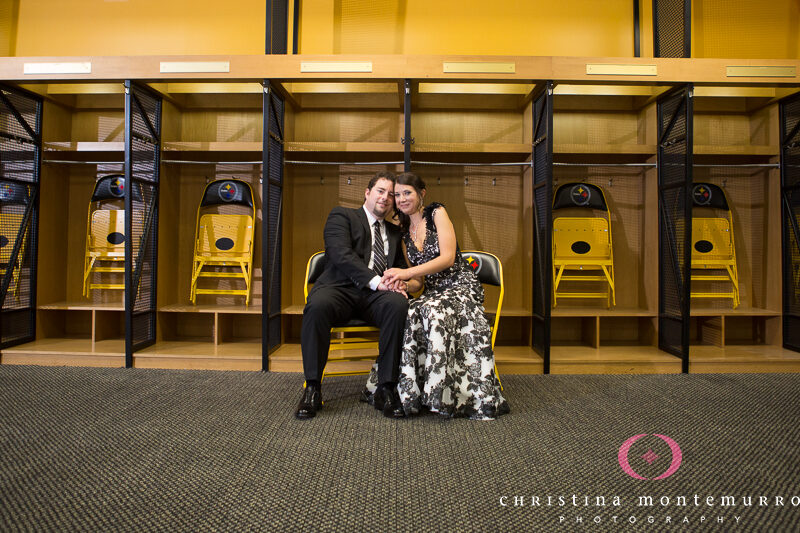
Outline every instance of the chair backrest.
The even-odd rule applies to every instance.
[[[488,252],[472,250],[466,250],[461,252],[463,259],[473,270],[482,284],[495,286],[500,288],[494,320],[490,325],[492,333],[491,340],[491,346],[494,347],[504,295],[504,284],[502,263],[498,257]]]
[[[0,262],[4,268],[10,261],[12,252],[23,220],[23,215],[16,213],[0,213]]]
[[[112,210],[100,209],[92,212],[89,233],[90,251],[124,252],[125,244],[125,210]]]
[[[481,283],[500,287],[503,283],[502,265],[498,257],[486,252],[470,250],[461,252],[463,258],[476,274]]]
[[[553,222],[553,244],[555,257],[563,258],[586,259],[609,258],[611,254],[611,247],[610,236],[607,219],[599,217],[558,217]]]
[[[729,221],[724,218],[698,218],[692,218],[692,259],[697,260],[709,259],[724,260],[729,260],[733,254],[732,237]]]
[[[205,254],[239,256],[249,254],[252,248],[253,234],[253,218],[247,215],[204,214],[200,219],[195,254]]]
[[[324,250],[311,255],[307,263],[304,288],[304,302],[307,298],[308,294],[311,285],[313,285],[322,273],[326,263],[326,258]]]

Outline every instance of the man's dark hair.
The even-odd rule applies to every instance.
[[[367,186],[367,189],[371,190],[380,179],[385,179],[390,181],[394,184],[396,180],[395,174],[389,171],[379,171],[371,178]]]

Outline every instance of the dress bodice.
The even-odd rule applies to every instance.
[[[473,299],[482,304],[484,299],[483,289],[474,272],[464,260],[457,244],[455,261],[451,267],[436,273],[425,275],[425,291],[440,291],[454,287],[466,289],[473,293]],[[426,221],[426,233],[421,251],[417,248],[407,229],[403,232],[403,239],[407,250],[409,261],[414,266],[430,261],[440,255],[439,239],[433,219],[433,213],[438,207],[445,207],[439,203],[433,203],[424,208],[423,215]]]

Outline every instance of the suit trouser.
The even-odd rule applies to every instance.
[[[379,354],[377,358],[379,383],[396,382],[399,374],[399,364],[408,306],[408,300],[400,293],[359,289],[354,286],[315,286],[310,293],[304,310],[301,333],[301,346],[305,380],[321,380],[324,368],[327,362],[330,343],[330,327],[344,326],[352,317],[360,318],[369,324],[379,328]]]

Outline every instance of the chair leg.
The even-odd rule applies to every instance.
[[[609,298],[608,296],[609,304],[610,308],[613,304],[615,307],[615,286],[614,282],[613,277],[609,270],[605,265],[600,265],[606,278],[609,286]]]
[[[553,307],[557,307],[557,290],[564,272],[567,269],[563,266],[560,270],[556,267],[554,267],[554,274],[553,297]]]
[[[190,301],[194,304],[196,304],[196,287],[199,277],[200,271],[201,271],[205,261],[201,259],[193,261],[193,269],[191,285],[190,294]]]
[[[84,296],[88,298],[90,296],[89,281],[93,267],[96,261],[96,257],[90,257],[88,260],[88,267],[85,260],[83,292]]]

